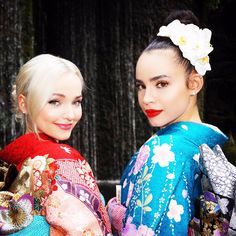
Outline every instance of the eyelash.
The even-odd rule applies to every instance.
[[[56,100],[50,100],[48,103],[54,106],[59,106],[61,104],[60,101]],[[73,104],[73,105],[80,106],[82,102],[82,98],[81,100],[74,101]]]
[[[137,90],[139,91],[146,88],[145,87],[145,86],[141,84],[137,84],[135,85]]]
[[[166,87],[169,83],[166,81],[159,81],[156,83],[156,86],[157,88],[161,88]],[[139,91],[146,88],[144,84],[137,83],[136,85],[135,85],[138,91]]]
[[[78,100],[72,103],[75,104],[73,105],[80,106],[82,104],[82,100]]]
[[[50,100],[48,103],[55,106],[57,106],[61,103],[57,100]]]
[[[166,81],[159,81],[156,85],[157,88],[161,88],[166,87],[169,83]]]

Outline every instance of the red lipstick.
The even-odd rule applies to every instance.
[[[159,115],[163,110],[156,110],[152,109],[148,109],[144,111],[146,112],[146,115],[150,118],[152,118]]]

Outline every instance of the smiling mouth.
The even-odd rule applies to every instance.
[[[149,110],[145,110],[146,115],[150,118],[152,118],[157,116],[164,110],[160,110],[148,109]]]
[[[56,124],[60,129],[65,130],[70,130],[72,128],[72,124]]]

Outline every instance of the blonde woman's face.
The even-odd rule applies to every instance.
[[[191,116],[191,95],[192,91],[187,87],[186,82],[187,78],[183,66],[176,61],[175,53],[171,50],[154,50],[152,51],[143,53],[138,60],[136,68],[136,84],[138,91],[138,98],[140,107],[148,119],[150,124],[155,127],[163,127],[169,124],[177,121],[186,120]]]
[[[67,140],[70,136],[73,129],[78,122],[81,118],[82,114],[82,109],[81,105],[82,99],[82,85],[81,81],[78,77],[73,74],[64,74],[64,75],[60,77],[54,85],[53,91],[46,104],[39,112],[34,122],[36,126],[39,133],[44,133],[49,136],[57,140]]]

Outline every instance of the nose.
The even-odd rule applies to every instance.
[[[155,95],[151,88],[146,88],[144,91],[143,101],[146,105],[147,104],[151,103],[155,101]]]
[[[74,120],[76,115],[72,105],[68,105],[67,107],[66,105],[66,108],[64,112],[64,118],[68,119],[69,120]]]

